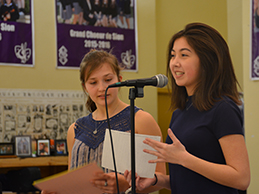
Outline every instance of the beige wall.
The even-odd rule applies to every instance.
[[[242,29],[242,0],[227,0],[227,28],[228,32],[227,36],[227,40],[232,58],[232,62],[233,62],[236,75],[239,83],[241,87],[240,91],[244,92],[243,91],[244,86],[243,83],[243,56],[242,43],[243,45],[242,38],[242,34],[243,36]]]
[[[259,104],[257,103],[259,98],[259,81],[252,81],[250,78],[250,61],[251,45],[250,43],[251,39],[250,30],[251,26],[250,22],[251,18],[251,14],[250,9],[251,9],[250,0],[228,0],[228,41],[237,77],[240,84],[244,93],[244,103],[245,131],[245,135],[249,157],[251,170],[251,182],[247,194],[257,194],[259,189],[259,169],[258,165],[259,161],[259,156],[258,152],[259,142],[258,138],[259,134]]]
[[[137,73],[127,72],[123,73],[125,79],[147,78],[157,74],[156,63],[156,26],[154,22],[156,17],[155,10],[156,3],[155,0],[137,0],[137,19],[138,41],[138,59],[139,69]],[[144,87],[144,98],[136,98],[136,105],[137,105],[153,115],[153,116],[157,121],[157,98],[156,87]],[[129,88],[120,88],[124,95],[120,95],[125,102],[129,102],[128,97],[129,92]]]
[[[245,121],[246,140],[247,144],[250,162],[251,172],[251,183],[248,190],[248,194],[257,194],[259,191],[259,165],[258,167],[259,161],[259,151],[258,153],[259,145],[259,105],[258,101],[259,97],[259,81],[252,81],[249,76],[250,64],[250,55],[251,51],[250,44],[250,14],[251,16],[250,9],[250,0],[243,0],[242,3],[243,13],[242,17],[243,37],[243,76],[244,80],[243,81],[244,85]]]
[[[203,22],[208,24],[214,27],[227,39],[227,5],[226,0],[189,0],[157,0],[156,15],[156,20],[157,32],[156,36],[157,46],[157,72],[165,74],[166,70],[166,55],[168,43],[172,35],[182,29],[183,29],[186,24],[192,22]]]

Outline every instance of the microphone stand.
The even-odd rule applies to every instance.
[[[130,118],[131,136],[131,164],[132,186],[132,194],[134,194],[136,193],[136,189],[135,184],[136,186],[135,177],[135,108],[134,101],[136,97],[143,97],[144,95],[143,91],[143,87],[137,87],[133,88],[130,88],[129,92],[130,106]]]
[[[114,168],[116,182],[117,192],[118,194],[120,193],[119,189],[119,185],[117,172],[116,165],[115,156],[113,144],[112,134],[110,125],[108,112],[107,97],[107,92],[109,88],[109,86],[108,86],[105,91],[105,105],[106,109],[107,121],[110,137],[110,139],[111,145],[112,153]]]
[[[155,76],[150,79],[146,79],[130,80],[123,82],[118,82],[114,84],[109,85],[106,89],[105,94],[105,102],[106,108],[107,120],[109,128],[111,140],[112,151],[115,171],[117,186],[118,194],[119,192],[118,178],[117,175],[116,166],[113,148],[113,145],[111,132],[109,124],[109,120],[106,96],[108,88],[114,87],[129,86],[134,86],[134,88],[130,88],[129,94],[130,104],[130,117],[131,137],[131,171],[132,179],[131,193],[134,194],[136,193],[135,168],[135,108],[134,101],[136,97],[140,97],[140,98],[144,96],[143,89],[144,85],[150,85],[160,87],[162,87],[166,85],[168,81],[167,77],[161,74],[160,74],[156,76]]]

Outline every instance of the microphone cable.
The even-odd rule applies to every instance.
[[[118,180],[117,171],[115,157],[113,143],[111,130],[110,125],[109,117],[108,113],[107,98],[107,92],[109,88],[109,86],[108,86],[105,91],[105,105],[107,118],[107,122],[110,136],[111,147],[112,151],[112,156],[114,165],[115,179],[116,177],[117,192],[118,194],[120,193],[119,189],[119,185]]]

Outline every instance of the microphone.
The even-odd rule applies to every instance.
[[[129,86],[141,87],[148,86],[148,85],[157,87],[161,88],[167,85],[168,81],[168,79],[165,75],[161,74],[159,74],[149,78],[139,79],[131,80],[127,80],[122,82],[118,82],[114,84],[112,84],[108,86],[109,88],[114,87],[119,87],[124,86],[131,87]]]

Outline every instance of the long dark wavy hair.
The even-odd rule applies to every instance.
[[[171,108],[174,109],[178,108],[183,110],[185,107],[188,95],[184,86],[178,86],[175,81],[170,69],[171,52],[174,45],[175,40],[184,37],[188,43],[194,50],[198,56],[200,61],[200,66],[199,79],[195,89],[192,101],[194,106],[200,111],[206,111],[212,108],[212,107],[216,101],[223,99],[223,96],[226,96],[233,100],[235,103],[240,104],[239,95],[237,88],[237,84],[240,87],[235,75],[233,66],[229,51],[228,45],[218,31],[208,25],[201,23],[191,23],[186,25],[184,29],[173,35],[169,43],[167,57],[167,76],[170,78],[172,94],[171,101]]]
[[[97,69],[103,64],[106,63],[110,64],[111,67],[117,76],[119,81],[120,73],[120,71],[121,69],[118,62],[117,58],[112,54],[102,50],[98,50],[92,49],[85,55],[80,65],[80,79],[82,87],[84,92],[87,97],[86,108],[91,112],[92,112],[97,109],[96,105],[85,90],[84,87],[85,82],[88,80],[92,72]]]

